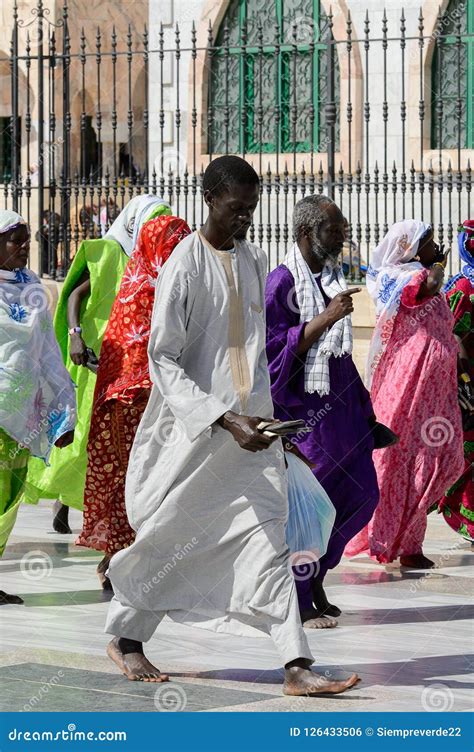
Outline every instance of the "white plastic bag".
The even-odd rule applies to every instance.
[[[330,499],[307,465],[295,455],[289,452],[285,452],[285,456],[288,466],[288,491],[289,511],[286,532],[287,544],[292,555],[291,559],[293,565],[317,560],[326,552],[329,539],[333,528],[336,515],[336,511]]]

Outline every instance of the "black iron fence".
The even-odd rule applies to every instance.
[[[159,27],[155,34],[134,28],[79,29],[64,2],[60,18],[51,18],[40,0],[28,18],[20,18],[15,4],[10,57],[0,61],[3,78],[10,81],[10,113],[1,119],[0,172],[3,177],[4,205],[19,210],[28,218],[39,246],[40,274],[62,278],[81,239],[101,236],[127,201],[139,192],[162,194],[194,229],[206,218],[200,185],[203,170],[213,155],[237,152],[253,163],[261,178],[261,199],[250,234],[267,251],[271,267],[281,260],[291,240],[291,209],[300,196],[324,191],[337,200],[349,222],[350,245],[346,260],[351,278],[361,280],[368,254],[393,221],[410,216],[432,222],[439,241],[452,245],[458,223],[471,214],[471,162],[474,144],[474,17],[474,0],[450,3],[444,15],[425,20],[420,10],[415,26],[402,13],[396,24],[383,13],[357,20],[338,12],[302,11],[302,4],[282,0],[283,14],[273,17],[270,2],[260,12],[251,1],[233,1],[219,27]]]

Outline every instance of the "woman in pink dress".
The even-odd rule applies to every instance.
[[[367,274],[367,288],[376,305],[376,325],[369,352],[366,377],[377,419],[391,428],[399,437],[398,444],[374,452],[374,459],[380,491],[380,500],[370,523],[346,546],[345,555],[367,554],[384,564],[399,558],[402,566],[413,568],[431,568],[435,564],[424,556],[422,549],[427,523],[427,510],[443,496],[446,490],[463,470],[463,454],[461,417],[457,399],[457,343],[453,334],[453,317],[440,290],[443,284],[446,259],[434,242],[432,228],[421,221],[407,220],[394,224],[374,253]]]

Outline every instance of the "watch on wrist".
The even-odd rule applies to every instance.
[[[69,336],[71,336],[74,334],[81,334],[82,332],[82,328],[79,326],[74,326],[76,327],[71,327],[68,331]]]

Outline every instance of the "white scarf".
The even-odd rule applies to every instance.
[[[2,234],[11,230],[19,225],[26,225],[26,221],[16,212],[11,210],[0,210],[0,233]]]
[[[331,356],[338,357],[352,352],[352,326],[350,316],[346,316],[324,332],[318,341],[314,343],[306,354],[305,371],[305,392],[310,393],[316,392],[321,396],[330,394],[329,360]],[[295,242],[283,262],[292,274],[295,284],[295,291],[300,313],[300,322],[308,322],[325,311],[326,304],[320,288],[302,254]],[[340,264],[333,264],[327,263],[324,267],[321,274],[321,285],[327,297],[332,298],[347,288]]]
[[[414,275],[424,269],[421,263],[413,260],[417,252],[420,239],[430,229],[430,225],[418,220],[404,220],[394,224],[374,251],[367,272],[366,283],[368,291],[374,302],[376,309],[376,323],[371,342],[367,361],[365,381],[369,390],[376,369],[388,344],[399,308],[403,288],[410,282]]]
[[[130,200],[115,220],[107,232],[104,237],[114,239],[120,244],[126,255],[130,257],[135,247],[140,229],[155,207],[162,205],[170,210],[169,204],[161,198],[150,194],[145,194],[137,196]]]
[[[32,455],[47,460],[54,444],[62,435],[74,428],[76,421],[76,402],[74,385],[64,365],[54,333],[51,317],[48,308],[48,295],[39,278],[27,268],[10,271],[0,270],[0,426],[10,437],[29,450]]]

